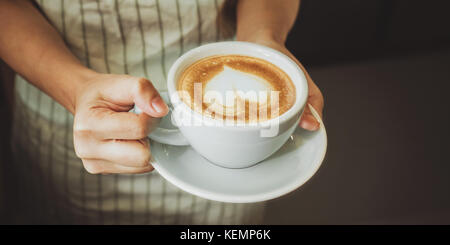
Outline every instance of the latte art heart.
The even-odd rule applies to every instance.
[[[279,68],[267,61],[252,57],[236,55],[227,55],[225,56],[213,56],[198,61],[187,68],[182,74],[177,85],[177,89],[181,96],[183,102],[199,113],[217,119],[250,122],[256,122],[268,120],[277,117],[287,111],[295,102],[295,87],[287,74]]]

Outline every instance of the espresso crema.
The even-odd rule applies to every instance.
[[[282,70],[273,64],[265,60],[253,57],[238,55],[226,55],[222,56],[213,56],[202,59],[189,66],[184,70],[177,83],[177,90],[183,102],[196,111],[202,114],[216,119],[252,122],[259,122],[268,120],[280,116],[288,110],[294,105],[296,98],[296,92],[295,87],[289,76]]]

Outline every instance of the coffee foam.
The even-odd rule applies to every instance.
[[[242,91],[243,93],[247,93],[252,91],[263,92],[269,92],[273,90],[273,88],[270,83],[263,78],[252,74],[236,70],[226,65],[223,66],[223,71],[220,72],[215,76],[206,84],[204,90],[204,94],[212,91],[217,92],[224,98],[226,98],[226,93],[229,91]],[[254,98],[249,98],[247,99],[251,100]]]
[[[227,55],[225,56],[211,56],[198,61],[187,68],[182,74],[177,84],[177,91],[185,91],[188,93],[180,93],[183,102],[199,113],[216,118],[243,121],[264,121],[280,115],[287,111],[295,102],[295,87],[287,74],[279,68],[267,61],[257,58],[247,56],[235,55]],[[198,98],[194,96],[201,94]]]

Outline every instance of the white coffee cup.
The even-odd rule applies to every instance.
[[[177,59],[170,69],[167,80],[168,92],[173,109],[171,116],[172,122],[177,122],[178,128],[169,129],[160,127],[153,131],[149,136],[152,140],[169,145],[189,145],[201,155],[216,165],[228,168],[245,168],[260,162],[276,152],[289,138],[297,126],[306,103],[308,92],[307,80],[303,72],[294,61],[282,53],[270,48],[252,43],[233,41],[208,44],[192,49]],[[244,55],[259,58],[267,61],[282,69],[291,79],[295,86],[296,92],[296,100],[292,107],[284,113],[261,124],[253,125],[228,125],[194,111],[186,104],[182,102],[179,94],[176,89],[177,81],[184,70],[198,60],[215,55]],[[273,136],[267,137],[271,132]]]

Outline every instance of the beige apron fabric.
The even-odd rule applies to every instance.
[[[163,179],[157,172],[135,175],[91,175],[84,170],[81,162],[74,153],[72,136],[73,116],[60,105],[17,75],[16,80],[16,100],[14,121],[13,144],[15,155],[15,172],[11,173],[17,181],[16,185],[19,197],[17,208],[17,222],[65,224],[256,224],[262,222],[264,207],[264,203],[248,204],[233,204],[210,201],[184,192]],[[63,37],[71,50],[83,63],[95,70],[106,73],[125,74],[149,78],[158,90],[165,90],[165,76],[172,63],[183,53],[192,48],[205,43],[223,40],[216,18],[225,1],[221,0],[79,0],[44,0],[37,2],[43,12]]]

